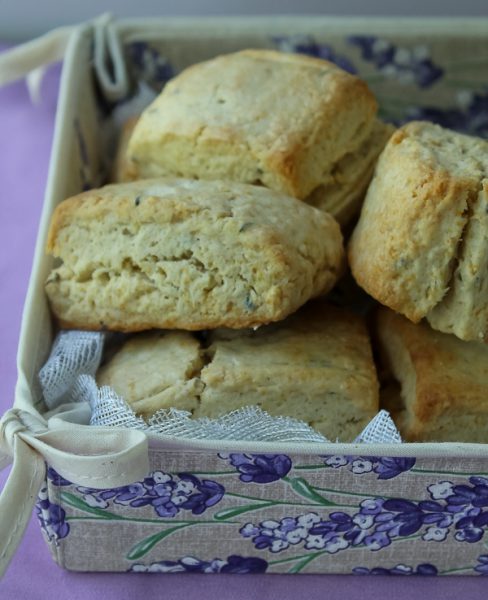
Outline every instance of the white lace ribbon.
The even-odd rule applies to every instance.
[[[146,434],[136,430],[85,426],[79,424],[86,419],[86,405],[77,404],[71,408],[65,406],[62,413],[55,414],[46,420],[29,412],[13,408],[6,412],[0,421],[0,471],[13,462],[7,482],[0,495],[0,578],[5,571],[23,535],[39,491],[46,476],[46,462],[64,477],[75,483],[101,489],[127,485],[143,478],[149,472],[148,443]]]

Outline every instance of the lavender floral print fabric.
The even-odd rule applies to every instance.
[[[142,481],[119,488],[97,490],[72,484],[49,468],[47,489],[42,490],[37,507],[40,525],[57,561],[69,569],[93,570],[101,559],[106,569],[135,572],[268,573],[332,573],[408,575],[488,574],[488,557],[484,543],[488,529],[488,475],[482,460],[474,459],[457,464],[455,460],[356,456],[295,456],[280,454],[225,454],[186,452],[153,452],[152,461],[153,471]]]

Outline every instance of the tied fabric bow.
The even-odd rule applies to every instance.
[[[100,86],[106,99],[110,101],[117,101],[127,96],[129,89],[129,80],[125,65],[122,44],[111,15],[106,13],[82,25],[62,27],[53,30],[38,38],[14,48],[0,55],[0,86],[21,78],[25,76],[29,92],[33,101],[39,101],[41,82],[47,65],[61,60],[70,52],[71,48],[83,31],[93,30],[94,46],[93,66]]]
[[[86,485],[89,480],[90,487],[98,488],[117,487],[127,485],[141,479],[149,472],[148,447],[147,437],[143,432],[135,430],[84,426],[79,424],[88,407],[77,404],[46,420],[36,414],[16,408],[8,410],[0,421],[0,470],[13,463],[7,482],[0,495],[0,577],[3,575],[23,535],[40,489],[46,477],[46,462],[64,477],[80,485]]]
[[[78,424],[90,420],[77,420],[79,411],[88,410],[79,406],[70,412],[72,424],[63,420],[60,414],[46,421],[33,410],[10,409],[0,420],[0,471],[13,462],[13,466],[6,484],[0,495],[0,577],[2,576],[24,532],[39,490],[46,476],[46,462],[74,483],[84,484],[89,481],[91,487],[115,487],[131,483],[145,476],[149,469],[146,435],[140,431],[109,428],[94,428]],[[0,86],[26,76],[31,99],[36,100],[39,96],[42,77],[48,64],[61,60],[67,55],[72,55],[79,40],[86,32],[91,32],[94,39],[93,66],[101,89],[108,101],[116,101],[128,94],[129,86],[122,46],[116,26],[108,13],[79,26],[58,28],[37,39],[0,54]]]

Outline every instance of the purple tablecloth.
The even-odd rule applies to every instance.
[[[220,599],[249,599],[286,600],[304,595],[308,600],[360,597],[364,600],[382,597],[394,600],[422,597],[446,600],[463,598],[471,600],[487,598],[486,581],[479,577],[452,577],[442,578],[402,577],[238,575],[188,575],[84,574],[65,572],[53,562],[34,517],[5,577],[0,583],[0,596],[2,600],[44,599],[49,598],[118,600],[135,597],[172,599],[189,597],[201,600]],[[43,100],[39,106],[32,107],[23,82],[0,89],[0,281],[0,415],[13,403],[16,374],[15,359],[23,304],[31,266],[35,239],[45,187],[53,129],[58,77],[58,70],[49,73],[43,87]],[[0,478],[0,487],[5,482],[5,473]],[[0,539],[0,551],[4,542]]]

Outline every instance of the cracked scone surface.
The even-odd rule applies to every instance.
[[[484,340],[488,333],[488,226],[487,203],[488,142],[453,132],[427,122],[414,122],[405,126],[393,135],[379,159],[374,177],[368,190],[360,219],[349,244],[349,260],[352,272],[359,285],[383,304],[406,316],[415,323],[426,317],[435,328],[467,340]]]
[[[462,339],[488,342],[488,177],[482,181],[478,195],[471,203],[468,210],[469,219],[464,230],[454,270],[448,291],[442,301],[427,314],[427,319],[432,327],[441,331],[453,333]],[[485,157],[488,176],[488,151]]]
[[[378,410],[378,384],[368,335],[363,319],[351,313],[315,300],[282,322],[266,326],[255,331],[239,332],[220,330],[210,332],[208,353],[211,362],[203,368],[200,376],[204,386],[199,405],[193,415],[214,417],[246,405],[257,405],[273,416],[285,415],[305,421],[331,440],[352,441]]]
[[[332,440],[352,441],[378,410],[378,384],[367,330],[361,317],[316,300],[282,322],[264,326],[256,331],[221,329],[207,332],[204,342],[191,332],[156,332],[136,334],[98,371],[97,380],[99,385],[109,385],[130,404],[136,413],[148,418],[160,409],[173,407],[191,411],[194,417],[217,417],[244,406],[257,405],[273,416],[289,416],[306,422]]]
[[[401,386],[401,405],[396,407],[395,421],[403,437],[408,441],[463,442],[488,443],[488,345],[477,342],[465,342],[452,335],[433,330],[426,323],[416,324],[386,308],[380,308],[377,317],[377,334],[383,361]]]
[[[170,173],[176,176],[204,179],[223,179],[248,183],[257,183],[304,200],[317,186],[330,183],[333,178],[333,169],[340,159],[360,147],[372,132],[377,106],[375,98],[364,82],[327,61],[298,54],[289,54],[268,50],[246,50],[222,56],[189,67],[168,83],[160,95],[143,113],[128,144],[128,160],[134,170],[129,174],[133,179]]]
[[[133,331],[148,329],[179,329],[196,330],[220,327],[242,328],[255,326],[282,319],[297,309],[310,298],[328,292],[342,272],[344,254],[339,226],[331,216],[294,199],[260,187],[232,183],[163,179],[112,185],[78,195],[61,203],[54,212],[48,238],[47,251],[63,263],[53,269],[46,283],[46,290],[53,312],[63,327]]]
[[[193,411],[198,405],[199,396],[203,388],[203,384],[197,377],[204,363],[199,342],[188,332],[167,331],[139,334],[129,339],[107,364],[101,367],[97,374],[97,382],[99,386],[109,386],[130,405],[137,414],[148,417],[160,409],[175,407],[182,410]]]

